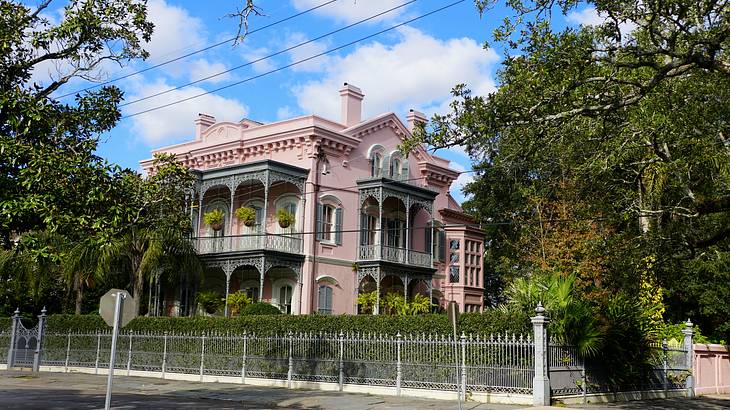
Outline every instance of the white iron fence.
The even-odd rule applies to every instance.
[[[484,338],[463,336],[456,341],[451,337],[427,335],[391,336],[365,334],[326,334],[302,333],[273,336],[218,334],[141,333],[125,332],[119,336],[115,366],[124,373],[138,370],[165,373],[195,374],[200,376],[211,375],[240,377],[243,383],[248,378],[338,383],[341,387],[346,384],[385,386],[407,388],[477,392],[531,393],[534,373],[534,346],[530,337],[502,336]],[[48,333],[44,337],[41,365],[102,369],[108,366],[111,342],[111,331],[94,333]]]

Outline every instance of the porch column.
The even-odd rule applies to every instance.
[[[227,317],[229,316],[228,301],[229,290],[231,271],[230,273],[228,269],[226,269],[226,282],[225,301],[224,316]]]
[[[434,242],[435,224],[434,219],[432,213],[430,216],[430,235],[431,239],[430,244],[430,249],[428,249],[428,253],[429,253],[431,257],[430,260],[430,267],[433,268],[434,264],[434,256],[433,252],[434,246]]]
[[[403,280],[404,286],[404,300],[407,301],[408,296],[408,292],[409,276],[405,274],[405,278],[401,277],[402,282]]]
[[[380,296],[380,288],[381,288],[380,284],[381,278],[380,269],[378,266],[377,270],[376,287],[376,302],[375,306],[373,310],[373,314],[377,315],[379,314]]]
[[[260,284],[259,291],[259,301],[263,301],[264,286],[265,266],[265,256],[261,256],[261,264],[259,284]]]
[[[381,186],[379,189],[379,211],[378,224],[380,232],[379,233],[379,239],[380,237],[378,249],[376,256],[378,260],[382,258],[382,248],[384,244],[384,234],[383,211],[383,190]],[[379,285],[379,278],[378,280],[378,287]]]
[[[200,228],[202,222],[203,206],[203,201],[204,191],[203,193],[202,189],[199,197],[198,218],[197,225],[195,231],[197,234],[198,239],[201,235]]]
[[[405,237],[404,239],[405,243],[405,263],[408,264],[409,262],[409,255],[411,234],[410,225],[410,195],[406,195],[406,202],[405,206],[406,210],[406,216]]]
[[[264,247],[267,231],[267,223],[268,201],[269,184],[270,179],[269,176],[269,172],[267,169],[265,178],[264,189],[264,195],[263,216],[263,220],[261,223],[259,235],[257,240],[259,245],[260,249]],[[262,272],[261,285],[261,293],[263,293],[263,274]],[[262,265],[263,267],[263,260]]]
[[[235,192],[235,188],[232,183],[229,187],[230,195],[230,212],[229,223],[228,236],[233,236],[234,215],[235,213],[234,206]]]

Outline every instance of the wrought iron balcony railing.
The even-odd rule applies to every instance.
[[[296,234],[267,234],[242,235],[238,236],[206,237],[193,238],[198,254],[206,254],[258,250],[271,250],[290,253],[301,253],[302,245],[301,237]]]
[[[398,247],[394,247],[381,245],[360,245],[358,253],[358,261],[368,261],[379,260],[413,265],[423,267],[432,267],[432,259],[431,254]]]

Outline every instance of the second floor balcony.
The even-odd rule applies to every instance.
[[[422,267],[432,267],[432,258],[430,253],[406,249],[405,248],[380,245],[360,245],[358,252],[358,261],[384,261],[412,265]]]
[[[265,234],[229,236],[205,237],[193,238],[196,249],[199,254],[210,254],[230,252],[258,251],[259,250],[284,252],[287,253],[301,253],[302,249],[302,238],[298,235],[271,234],[267,233]]]

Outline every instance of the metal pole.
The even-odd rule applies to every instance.
[[[339,335],[339,391],[343,391],[344,383],[344,333],[341,331]]]
[[[467,374],[466,369],[466,362],[465,358],[466,354],[466,336],[462,331],[461,340],[461,397],[461,401],[465,402],[466,398],[466,378]]]
[[[17,307],[12,318],[12,325],[11,334],[10,345],[8,353],[8,361],[7,368],[9,369],[14,366],[15,356],[16,342],[17,344],[16,337],[18,324],[20,323],[20,312]]]
[[[129,376],[131,371],[131,365],[132,351],[133,331],[130,331],[129,334],[128,358],[127,363],[127,376]]]
[[[45,337],[45,329],[47,313],[45,306],[44,306],[39,316],[38,331],[38,337],[36,345],[36,349],[34,353],[33,371],[38,372],[40,367],[43,344]]]
[[[293,365],[293,334],[291,330],[289,332],[289,348],[288,367],[287,380],[288,388],[292,387]]]
[[[663,383],[664,397],[667,398],[668,396],[668,343],[666,337],[662,341],[662,350],[663,354],[662,358],[663,364]]]
[[[204,369],[204,359],[205,347],[206,335],[203,331],[201,338],[201,356],[200,369],[199,374],[201,383],[203,381]]]
[[[396,376],[396,392],[397,396],[401,396],[402,373],[401,352],[402,336],[399,331],[396,336],[397,355]]]
[[[163,341],[163,354],[161,370],[162,375],[161,376],[163,380],[165,378],[166,368],[167,345],[168,339],[168,332],[164,330]]]
[[[100,357],[100,351],[101,333],[97,331],[97,347],[96,351],[95,370],[95,374],[98,374],[98,369]]]
[[[112,390],[112,386],[114,367],[118,334],[119,329],[122,304],[125,296],[122,292],[118,292],[116,298],[114,318],[114,324],[112,334],[111,351],[110,356],[108,377],[107,384],[107,389],[105,403],[105,410],[109,410],[110,406]]]
[[[68,372],[68,368],[70,352],[71,337],[71,333],[69,330],[67,337],[67,344],[66,355],[65,359],[64,372]]]
[[[247,348],[247,342],[248,336],[246,331],[244,331],[243,338],[243,354],[242,361],[241,376],[241,380],[242,384],[245,384],[246,370]]]

